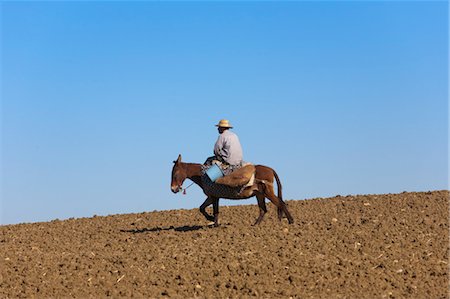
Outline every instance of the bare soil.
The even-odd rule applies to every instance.
[[[163,297],[184,298],[245,298],[249,297],[278,298],[449,298],[449,194],[448,190],[428,192],[375,195],[347,196],[287,201],[289,209],[295,220],[294,224],[288,225],[286,220],[278,221],[275,207],[269,203],[265,220],[257,227],[251,226],[258,215],[257,204],[242,206],[221,207],[221,227],[210,227],[198,210],[178,210],[77,219],[39,223],[0,226],[0,298],[62,298],[70,297],[85,298],[122,297],[159,298]]]

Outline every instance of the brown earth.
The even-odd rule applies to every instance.
[[[124,297],[225,298],[229,297],[296,298],[449,298],[449,191],[430,192],[358,196],[343,196],[286,202],[296,222],[292,225],[278,222],[275,208],[269,204],[269,212],[260,226],[251,226],[258,214],[257,204],[221,208],[221,227],[211,228],[198,210],[178,210],[66,220],[40,223],[0,226],[0,298],[32,297],[49,298],[76,297],[81,298]]]

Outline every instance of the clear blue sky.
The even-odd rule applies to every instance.
[[[61,2],[1,2],[1,152],[1,224],[44,221],[55,219],[198,207],[205,198],[197,186],[190,187],[186,196],[171,194],[170,185],[172,162],[181,153],[186,162],[202,162],[211,154],[217,135],[215,124],[222,118],[229,118],[241,140],[245,160],[273,167],[281,177],[285,199],[300,199],[352,194],[367,194],[448,189],[448,5],[447,1],[399,2],[391,1],[373,2]],[[234,202],[221,199],[222,204],[257,204],[255,199]]]

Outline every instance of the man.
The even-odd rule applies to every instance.
[[[222,119],[216,126],[220,135],[217,140],[214,147],[214,156],[209,158],[206,162],[206,164],[210,164],[215,160],[219,161],[224,172],[224,174],[230,174],[233,170],[242,166],[243,160],[243,153],[241,145],[238,136],[234,133],[229,130],[234,127],[232,127],[228,120]]]

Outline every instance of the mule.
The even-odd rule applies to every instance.
[[[286,205],[282,198],[282,186],[276,171],[269,167],[261,165],[255,165],[256,170],[254,183],[250,186],[244,188],[237,196],[229,197],[220,197],[214,196],[205,191],[204,181],[202,179],[202,164],[192,163],[185,163],[181,161],[182,158],[180,154],[177,160],[173,161],[174,165],[172,170],[171,189],[173,193],[177,193],[181,191],[183,182],[187,179],[189,179],[199,186],[204,192],[207,197],[200,207],[200,211],[208,221],[214,221],[214,227],[219,225],[219,198],[238,199],[245,199],[256,196],[259,208],[259,215],[254,224],[255,225],[260,224],[267,210],[265,200],[265,198],[269,199],[277,208],[279,221],[281,221],[284,214],[291,225],[294,221],[288,210]],[[213,204],[213,216],[206,212],[206,208]],[[276,196],[274,192],[274,179],[276,180],[278,191]]]

